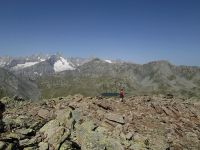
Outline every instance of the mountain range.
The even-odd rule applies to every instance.
[[[71,58],[73,57],[66,58],[59,54],[54,55],[34,55],[26,57],[0,57],[0,67],[2,68],[0,71],[0,79],[2,83],[0,86],[1,92],[1,97],[6,95],[9,96],[19,95],[29,99],[35,99],[56,97],[79,93],[88,96],[93,96],[108,93],[109,94],[118,93],[119,88],[124,88],[127,95],[171,94],[179,96],[194,97],[200,97],[200,67],[186,66],[176,66],[167,61],[156,61],[141,65],[124,61],[106,60],[95,58]]]

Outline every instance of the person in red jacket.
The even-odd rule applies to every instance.
[[[119,95],[120,97],[120,101],[123,102],[124,102],[124,89],[120,89]]]

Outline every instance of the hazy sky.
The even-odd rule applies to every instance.
[[[107,59],[118,59],[126,60],[138,63],[145,63],[154,60],[168,60],[175,64],[197,65],[200,66],[200,0],[0,0],[0,55],[11,55],[13,56],[28,55],[36,53],[47,53],[51,54],[60,52],[66,56],[70,56],[87,57],[94,56]]]

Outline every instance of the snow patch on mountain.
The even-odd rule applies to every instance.
[[[12,68],[15,70],[20,69],[21,69],[32,66],[40,62],[27,62],[23,64],[18,64]]]
[[[110,60],[103,60],[108,63],[112,63],[112,61]]]
[[[10,63],[11,59],[10,61],[11,58],[8,56],[2,57],[0,55],[0,67],[3,67]]]
[[[66,70],[74,70],[75,68],[71,66],[69,62],[65,59],[62,57],[60,57],[60,59],[54,63],[54,71],[56,72],[60,72]]]
[[[38,60],[41,62],[45,61],[46,59],[39,57],[38,56]]]
[[[4,67],[6,64],[6,62],[2,61],[0,61],[0,67]]]
[[[40,62],[42,62],[46,60],[47,59],[40,59]]]

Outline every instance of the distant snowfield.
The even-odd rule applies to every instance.
[[[60,61],[59,59],[56,63],[55,61],[54,67],[54,71],[56,72],[60,72],[66,70],[74,70],[75,68],[71,66],[67,60],[62,57],[60,57]]]
[[[40,62],[27,62],[23,64],[18,64],[12,68],[15,70],[16,69],[21,69],[32,66]]]
[[[40,59],[41,62],[45,61],[47,59]]]
[[[42,62],[46,60],[47,59],[44,59],[40,57],[38,57],[38,61],[39,59],[41,63]]]
[[[6,62],[0,61],[0,66],[5,66],[6,64]]]
[[[105,60],[105,62],[109,63],[113,63],[112,62],[111,60]]]

